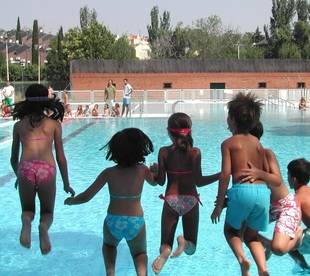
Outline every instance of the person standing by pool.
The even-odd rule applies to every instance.
[[[166,174],[168,181],[165,195],[160,196],[164,201],[161,224],[161,239],[160,254],[154,261],[152,267],[154,272],[157,274],[161,271],[169,256],[172,258],[177,257],[184,252],[188,255],[194,254],[196,249],[199,219],[199,205],[200,201],[196,187],[200,187],[211,183],[219,179],[219,173],[209,176],[201,176],[201,154],[199,149],[193,146],[193,140],[191,134],[192,121],[188,115],[184,113],[173,113],[168,120],[168,135],[172,141],[172,145],[160,148],[158,156],[158,164],[151,165],[151,169],[156,175],[155,181],[160,185],[164,185],[166,180]],[[176,228],[180,216],[182,217],[183,231],[183,235],[179,235],[177,239],[178,243],[177,249],[172,254],[172,250]]]
[[[213,223],[218,223],[224,206],[225,198],[231,175],[232,175],[232,187],[228,192],[228,199],[224,231],[226,239],[237,259],[243,276],[249,275],[250,263],[246,257],[242,247],[244,241],[249,249],[256,263],[259,275],[269,275],[266,263],[264,248],[258,237],[258,231],[263,231],[267,228],[269,221],[270,191],[265,183],[261,181],[257,181],[246,183],[241,183],[242,178],[241,174],[242,170],[248,168],[248,162],[250,162],[259,169],[263,169],[269,167],[264,157],[264,150],[257,138],[253,136],[248,132],[257,124],[260,118],[262,104],[250,93],[246,94],[238,93],[228,104],[228,114],[227,121],[229,130],[232,132],[232,136],[224,141],[221,146],[222,156],[222,167],[215,207],[211,217]],[[246,226],[243,231],[244,224]]]
[[[60,170],[64,186],[64,191],[74,196],[74,191],[70,185],[68,175],[67,163],[63,148],[61,122],[64,115],[64,108],[62,103],[57,98],[48,98],[48,90],[45,86],[38,84],[33,84],[28,87],[25,94],[26,100],[15,104],[12,114],[14,119],[21,120],[14,125],[11,158],[11,165],[17,177],[17,182],[22,210],[21,221],[22,219],[22,227],[20,235],[20,241],[21,245],[27,248],[31,248],[31,224],[35,215],[35,198],[37,193],[40,201],[40,213],[39,236],[41,253],[46,254],[50,252],[51,248],[48,231],[53,221],[53,217],[56,189],[56,170],[52,147],[54,143],[57,162]],[[22,146],[22,153],[19,161],[20,143]],[[50,116],[47,116],[46,110],[49,110]]]
[[[124,79],[123,99],[123,103],[121,116],[123,116],[123,115],[126,109],[126,117],[127,117],[130,111],[130,104],[131,97],[133,90],[132,86],[129,84],[127,79]]]
[[[111,78],[108,82],[107,87],[105,89],[105,101],[107,105],[108,103],[109,109],[109,116],[110,116],[112,112],[112,108],[114,105],[116,94],[116,89],[113,83],[112,79]]]
[[[69,205],[80,204],[90,201],[107,183],[110,195],[110,202],[104,222],[103,234],[104,238],[102,249],[107,275],[115,275],[115,264],[117,252],[117,247],[120,241],[125,238],[129,247],[134,262],[137,275],[147,275],[146,229],[141,202],[141,195],[145,179],[150,185],[156,185],[153,173],[144,165],[145,157],[153,151],[153,145],[149,137],[140,130],[136,128],[127,128],[117,132],[105,146],[108,151],[106,157],[107,160],[114,161],[117,165],[106,169],[101,172],[93,183],[83,192],[75,197],[70,197],[65,200],[65,204]]]
[[[3,103],[4,107],[8,107],[9,114],[10,112],[11,114],[12,109],[11,105],[12,106],[14,102],[15,92],[14,88],[11,84],[10,82],[7,82],[5,87],[2,89]]]

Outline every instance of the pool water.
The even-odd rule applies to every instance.
[[[9,163],[11,142],[10,137],[12,132],[13,122],[0,120],[0,160],[1,164],[0,169],[0,275],[104,275],[105,271],[101,253],[102,239],[102,227],[109,200],[106,186],[91,201],[83,205],[64,206],[63,202],[67,195],[63,192],[61,178],[58,171],[56,201],[54,223],[49,231],[52,244],[52,252],[45,257],[40,254],[38,239],[38,215],[34,220],[32,232],[32,247],[29,251],[19,246],[20,218],[20,206],[18,194],[14,187],[15,178]],[[105,160],[105,152],[99,150],[115,132],[126,127],[139,127],[153,140],[155,152],[147,157],[147,164],[156,161],[159,147],[170,144],[166,131],[167,118],[146,118],[124,119],[113,119],[86,119],[66,121],[63,126],[64,147],[68,162],[70,181],[77,193],[84,191],[103,169],[114,164]],[[199,276],[210,275],[240,275],[239,266],[225,240],[223,233],[224,210],[219,224],[212,224],[210,218],[217,191],[217,183],[199,189],[203,205],[200,209],[200,221],[197,252],[192,256],[183,255],[176,259],[168,261],[160,275],[195,275]],[[262,142],[265,147],[272,148],[278,157],[284,179],[286,178],[286,165],[290,160],[301,157],[310,158],[310,111],[301,112],[297,110],[267,109],[263,111],[262,120],[265,130]],[[221,164],[220,145],[223,140],[230,136],[226,123],[227,111],[225,105],[211,104],[202,112],[192,115],[194,145],[200,147],[202,154],[202,174],[212,174],[219,171]],[[165,187],[144,185],[142,199],[147,229],[147,241],[150,272],[152,260],[158,255],[160,241],[160,221],[163,202],[157,196],[164,192]],[[281,257],[272,256],[268,262],[268,267],[271,275],[294,275],[302,273],[298,266],[286,255]],[[116,266],[116,275],[136,275],[126,242],[122,241],[119,245]],[[247,249],[244,248],[252,263],[251,270],[252,275],[257,275],[256,266]],[[270,225],[269,229],[265,234],[270,237],[274,226]],[[175,235],[182,232],[180,222]]]

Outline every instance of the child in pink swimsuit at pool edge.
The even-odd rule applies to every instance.
[[[164,185],[167,175],[167,186],[165,196],[161,195],[160,198],[164,200],[161,222],[161,239],[160,254],[154,261],[152,265],[153,271],[157,274],[161,271],[169,256],[172,258],[177,257],[184,251],[187,255],[191,255],[195,253],[197,240],[199,217],[199,205],[200,201],[196,186],[200,187],[219,180],[219,173],[208,176],[202,176],[201,169],[201,154],[199,149],[193,146],[193,140],[191,134],[192,123],[190,117],[184,113],[174,113],[169,117],[167,130],[169,136],[172,141],[172,145],[163,147],[159,150],[158,159],[158,164],[151,165],[151,170],[157,174],[155,181],[160,185]],[[183,235],[179,235],[177,239],[178,245],[177,249],[171,255],[175,233],[180,215],[182,217],[183,231]]]
[[[20,119],[13,127],[13,138],[11,156],[11,165],[17,177],[16,186],[19,190],[20,199],[22,210],[21,221],[22,219],[22,227],[20,235],[20,241],[21,245],[27,248],[31,248],[31,224],[35,214],[35,198],[37,194],[40,201],[40,213],[39,236],[41,253],[46,254],[50,252],[51,248],[48,231],[53,221],[53,217],[56,188],[56,167],[52,149],[53,143],[55,148],[56,158],[61,174],[64,185],[64,191],[74,196],[74,191],[70,186],[68,176],[67,163],[63,149],[61,124],[64,114],[64,107],[58,98],[48,98],[48,90],[45,86],[38,84],[33,84],[28,87],[25,94],[26,100],[15,104],[13,112],[13,119]],[[20,160],[19,159],[20,145],[22,145],[22,150]]]

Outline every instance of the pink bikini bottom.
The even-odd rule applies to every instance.
[[[169,204],[169,206],[181,216],[182,216],[189,212],[198,202],[201,204],[201,202],[199,198],[199,195],[167,195],[165,196],[161,194],[159,197]]]
[[[19,163],[18,173],[20,177],[24,177],[28,180],[35,186],[37,186],[41,184],[49,183],[51,179],[55,178],[56,170],[55,166],[54,166],[50,164],[45,161],[39,160],[32,160],[30,161],[24,160]]]

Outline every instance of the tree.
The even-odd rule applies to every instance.
[[[270,19],[270,33],[267,34],[267,27],[266,30],[266,38],[268,38],[269,51],[272,55],[272,57],[280,57],[280,50],[285,43],[285,45],[281,51],[283,54],[283,49],[290,49],[292,40],[292,22],[296,12],[295,7],[295,0],[272,0],[272,16]]]
[[[97,22],[97,13],[94,8],[91,12],[86,5],[85,7],[80,8],[80,26],[82,29],[85,28],[89,27],[91,24]]]
[[[111,58],[116,60],[121,61],[129,59],[135,59],[136,57],[136,53],[134,48],[130,45],[128,40],[126,36],[123,36],[118,39],[115,42],[112,47],[111,52]]]
[[[159,10],[157,6],[154,6],[151,11],[150,13],[151,19],[151,25],[147,25],[148,34],[149,36],[149,40],[150,44],[154,44],[152,43],[158,38],[159,30]]]
[[[56,40],[53,41],[50,46],[51,49],[48,53],[47,58],[48,63],[47,63],[45,72],[48,80],[55,88],[60,90],[65,88],[69,82],[69,61],[63,51],[63,39],[64,39],[62,26],[60,28]]]
[[[152,56],[155,58],[163,58],[171,56],[171,38],[172,34],[170,26],[170,14],[168,11],[164,11],[162,16],[159,18],[159,10],[157,6],[154,6],[151,11],[150,16],[151,14],[151,25],[148,25],[147,28],[148,29],[150,45],[152,50]]]
[[[16,33],[15,37],[19,44],[22,44],[21,29],[20,24],[20,20],[18,16],[17,22]]]
[[[35,19],[33,23],[32,40],[32,64],[34,64],[38,65],[38,59],[39,43],[39,39],[38,34],[39,36],[38,29],[38,21],[36,20]]]

